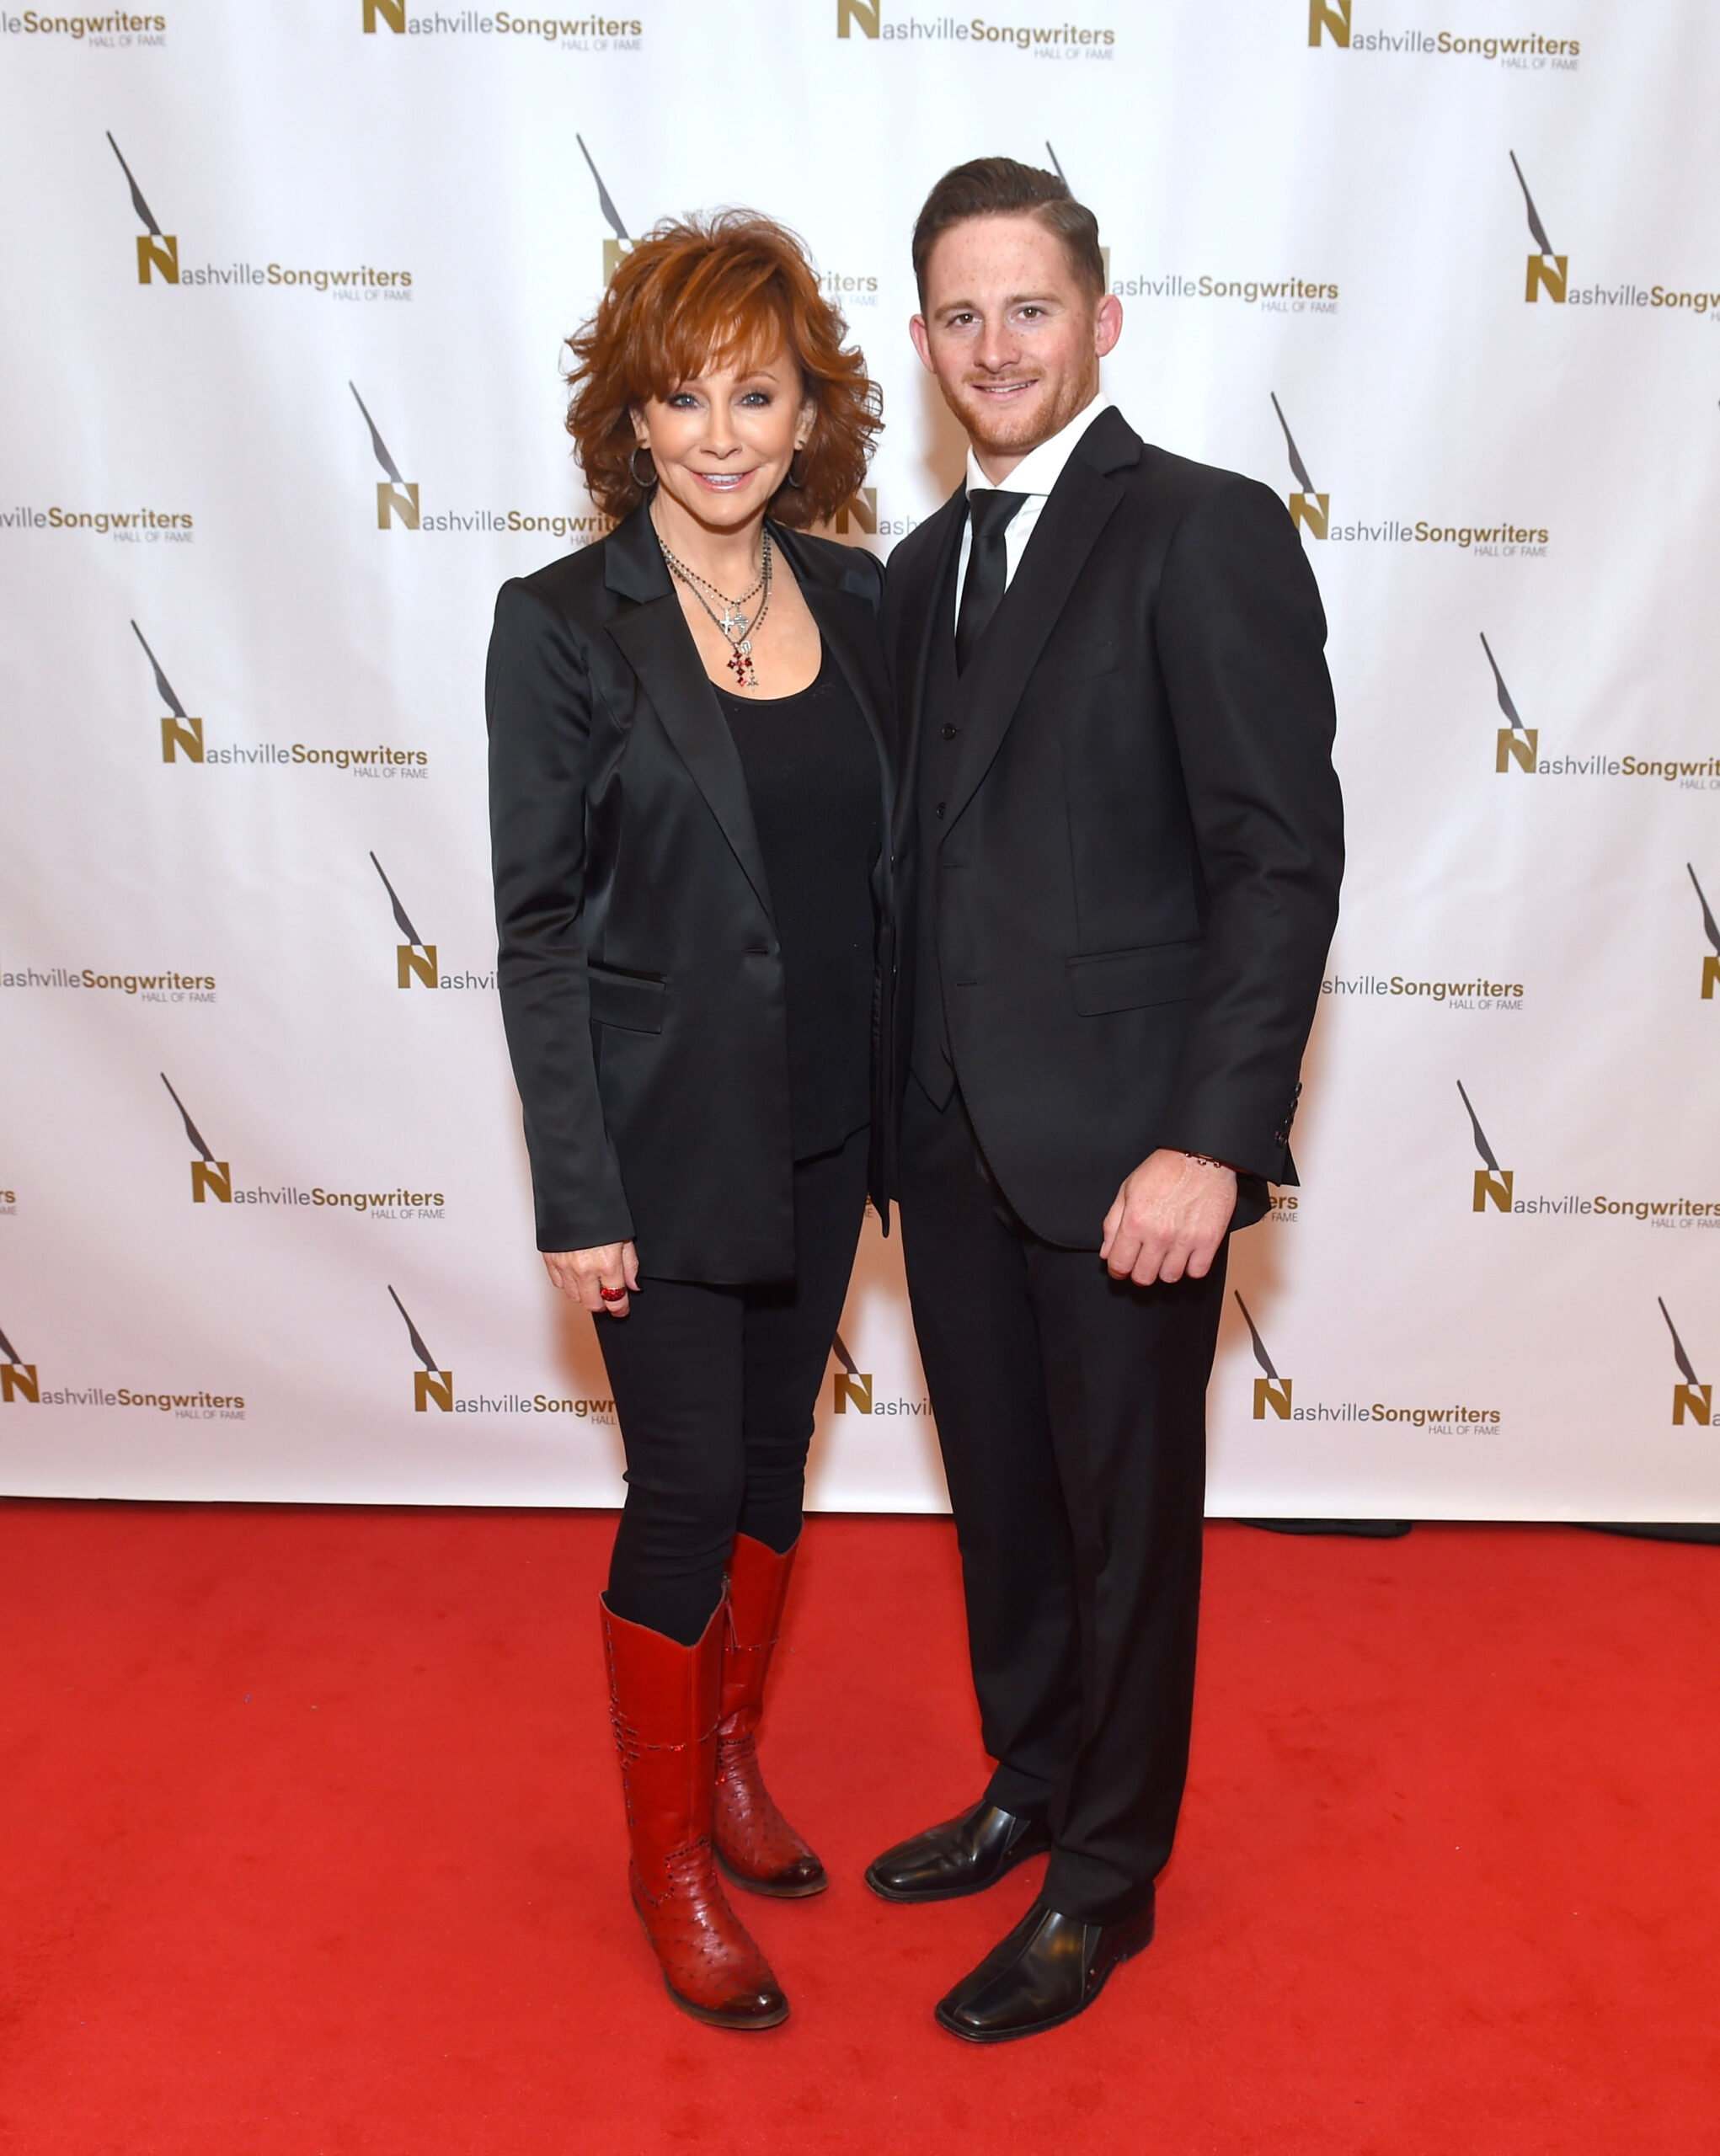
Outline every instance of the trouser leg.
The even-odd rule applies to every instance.
[[[722,1596],[724,1577],[744,1500],[743,1381],[744,1292],[649,1278],[633,1298],[627,1318],[594,1321],[614,1396],[627,1460],[628,1493],[612,1556],[606,1599],[615,1614],[690,1647],[699,1641]]]
[[[900,1216],[912,1313],[948,1479],[961,1555],[972,1666],[986,1748],[997,1764],[987,1796],[1017,1814],[1043,1814],[1079,1739],[1079,1673],[1074,1554],[1055,1454],[1041,1360],[1039,1330],[1022,1240],[989,1183],[958,1093],[941,1112],[914,1082],[908,1085],[901,1135]]]
[[[745,1491],[739,1530],[780,1553],[791,1548],[800,1529],[806,1457],[820,1386],[848,1286],[865,1203],[868,1136],[863,1130],[835,1151],[796,1164],[794,1173],[796,1273],[791,1281],[747,1289],[743,1324],[742,1370]]]
[[[628,1494],[612,1561],[607,1600],[617,1614],[692,1646],[717,1605],[737,1530],[783,1551],[799,1531],[805,1459],[820,1384],[847,1287],[865,1198],[866,1136],[862,1132],[836,1151],[795,1166],[797,1274],[788,1282],[730,1289],[647,1277],[624,1320],[596,1320],[627,1454]]]
[[[1050,1809],[1055,1844],[1044,1892],[1054,1908],[1091,1922],[1116,1922],[1136,1913],[1169,1856],[1186,1775],[1195,1665],[1205,1492],[1205,1398],[1222,1302],[1227,1244],[1205,1278],[1143,1287],[1112,1281],[1094,1257],[1029,1244],[1026,1251],[1063,1502],[1073,1538],[1080,1620],[1080,1734]]]

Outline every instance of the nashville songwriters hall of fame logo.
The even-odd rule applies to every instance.
[[[1524,771],[1533,775],[1536,769],[1539,730],[1525,727],[1486,636],[1482,632],[1480,638],[1493,677],[1499,708],[1509,723],[1508,726],[1498,729],[1496,738],[1496,773],[1507,774],[1514,763]]]
[[[1476,1148],[1483,1165],[1473,1173],[1472,1211],[1481,1214],[1490,1205],[1506,1214],[1512,1211],[1514,1171],[1501,1167],[1461,1080],[1456,1084],[1472,1127]]]
[[[202,763],[205,757],[204,724],[202,718],[190,716],[164,674],[154,654],[134,618],[130,623],[152,670],[158,694],[169,708],[160,718],[162,760],[174,764],[181,750],[190,762]]]
[[[388,895],[395,923],[406,941],[397,947],[397,985],[401,990],[409,989],[414,979],[428,989],[438,987],[437,947],[422,941],[373,850],[369,856]]]
[[[1316,492],[1309,472],[1299,451],[1275,392],[1271,392],[1271,401],[1285,436],[1290,467],[1301,491],[1290,494],[1287,503],[1294,522],[1314,539],[1325,540],[1329,531],[1330,494]]]
[[[1712,1403],[1713,1383],[1700,1381],[1663,1298],[1656,1299],[1671,1337],[1674,1358],[1681,1380],[1674,1388],[1671,1422],[1681,1426],[1689,1419],[1705,1428],[1715,1422]]]
[[[440,1368],[396,1291],[390,1283],[387,1291],[405,1325],[412,1348],[423,1367],[414,1372],[414,1405],[415,1412],[425,1412],[432,1403],[442,1412],[453,1412],[453,1380],[451,1371]]]
[[[9,1404],[20,1401],[34,1404],[40,1404],[40,1389],[37,1366],[22,1361],[3,1331],[0,1331],[0,1353],[4,1358],[0,1364],[0,1404]]]
[[[211,1194],[221,1203],[232,1203],[232,1172],[228,1162],[216,1159],[174,1087],[163,1071],[162,1081],[179,1113],[187,1137],[199,1157],[190,1162],[192,1201],[200,1204]]]
[[[873,1374],[861,1372],[839,1333],[834,1337],[832,1352],[839,1365],[833,1380],[833,1404],[836,1413],[847,1413],[851,1405],[857,1412],[869,1416],[873,1412]]]
[[[1712,948],[1703,958],[1700,994],[1701,1000],[1713,1000],[1720,981],[1720,929],[1692,865],[1687,862],[1687,870],[1698,899],[1705,932]]]
[[[1525,302],[1536,302],[1544,289],[1550,301],[1562,304],[1567,301],[1568,257],[1555,253],[1515,154],[1510,152],[1510,161],[1523,195],[1530,232],[1538,250],[1527,257]]]
[[[1280,1377],[1264,1344],[1258,1330],[1239,1292],[1232,1291],[1248,1331],[1254,1356],[1263,1374],[1253,1380],[1253,1419],[1263,1421],[1269,1410],[1279,1419],[1291,1420],[1293,1380]]]
[[[164,234],[110,131],[107,131],[107,137],[128,184],[133,207],[146,229],[136,240],[138,283],[147,285],[152,283],[158,271],[164,282],[175,285],[179,283],[179,241],[176,235]]]
[[[575,141],[596,184],[600,209],[614,237],[603,241],[602,260],[602,282],[606,288],[625,254],[630,252],[634,243],[581,136],[576,133]]]
[[[376,458],[386,478],[377,484],[377,528],[386,530],[391,528],[397,516],[404,529],[417,531],[420,526],[419,483],[405,481],[354,383],[348,384],[366,425]]]

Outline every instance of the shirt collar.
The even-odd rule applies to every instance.
[[[1098,395],[1059,432],[1032,450],[1001,484],[1007,490],[1042,498],[1050,494],[1083,433],[1103,412],[1112,408],[1112,399]],[[986,477],[971,448],[967,461],[965,485],[968,492],[993,488],[994,483]]]

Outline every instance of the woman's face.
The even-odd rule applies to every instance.
[[[784,348],[772,358],[744,373],[717,369],[683,382],[663,398],[650,398],[633,409],[637,440],[649,451],[664,494],[687,514],[713,531],[735,531],[761,515],[787,477],[794,454],[809,435],[816,408],[804,396],[798,366]]]

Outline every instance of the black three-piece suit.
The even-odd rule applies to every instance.
[[[1103,1218],[1126,1175],[1160,1146],[1210,1155],[1240,1171],[1237,1226],[1261,1217],[1269,1181],[1294,1181],[1288,1146],[1300,1066],[1335,916],[1343,847],[1323,611],[1285,507],[1262,485],[1149,447],[1110,409],[1082,434],[1055,483],[1002,600],[964,671],[955,667],[956,577],[968,499],[960,491],[894,552],[883,614],[903,743],[895,836],[900,959],[888,1050],[897,1118],[889,1180],[899,1200],[911,1294],[962,1547],[973,1663],[997,1805],[1021,1817],[1049,1817],[1055,1841],[1044,1899],[1071,1917],[1115,1924],[1145,1907],[1170,1848],[1185,1774],[1193,1688],[1205,1477],[1205,1396],[1222,1298],[1224,1251],[1205,1279],[1143,1289],[1112,1281],[1097,1256]]]

